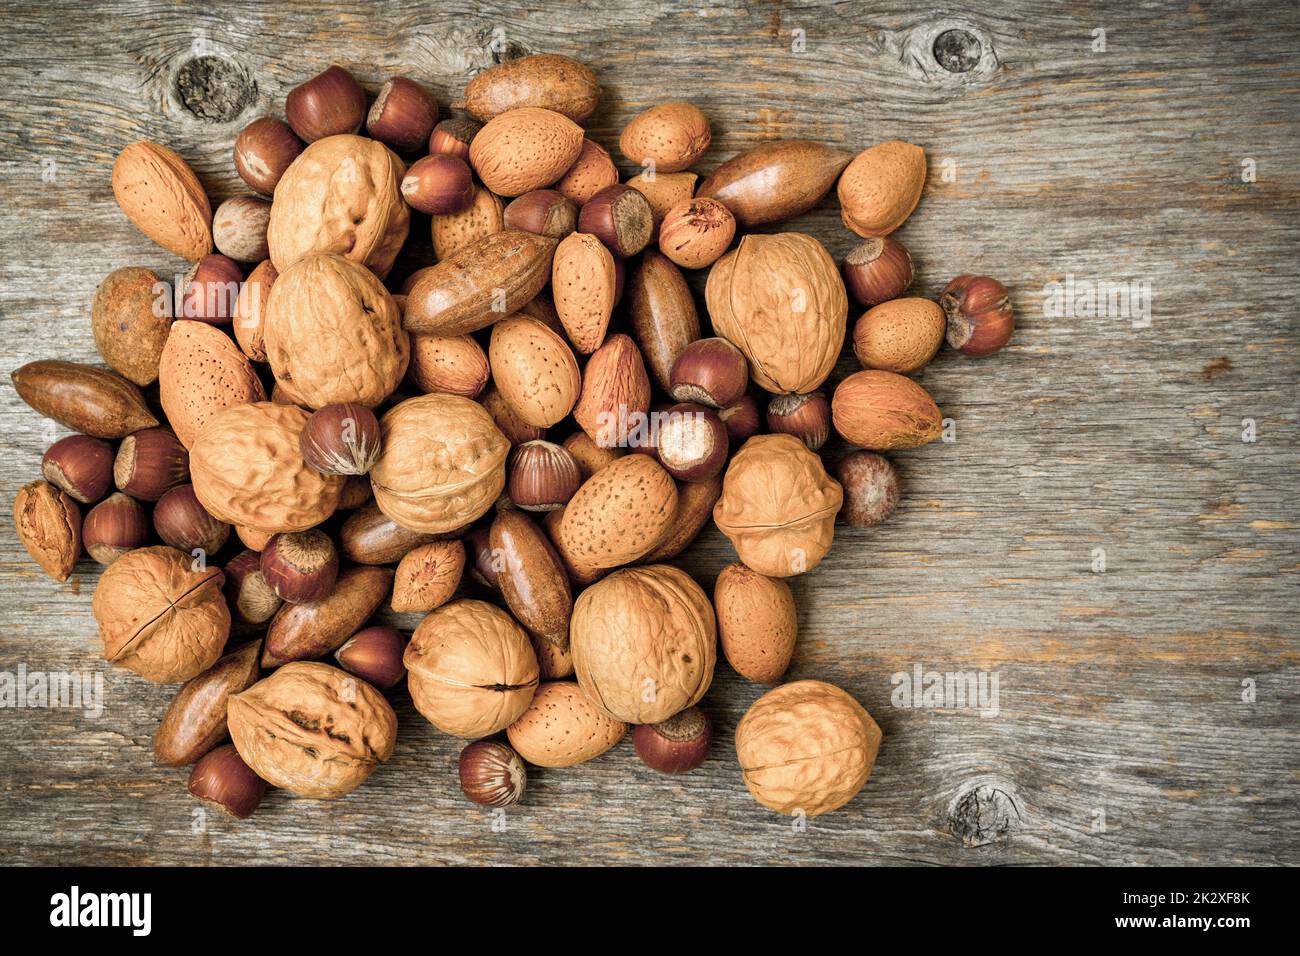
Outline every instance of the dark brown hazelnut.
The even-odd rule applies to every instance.
[[[988,276],[961,275],[949,282],[941,294],[939,302],[947,318],[946,338],[950,346],[971,357],[983,357],[994,353],[1007,344],[1014,330],[1014,317],[1007,290],[1001,282]]]
[[[242,759],[232,744],[225,744],[209,752],[199,759],[192,770],[188,784],[189,793],[199,799],[215,805],[225,812],[239,819],[247,818],[255,812],[264,796],[267,785]]]
[[[244,128],[236,138],[233,152],[236,171],[251,188],[264,195],[271,196],[282,175],[302,151],[303,145],[289,125],[281,120],[271,117],[261,117]]]
[[[249,624],[264,624],[272,618],[282,605],[282,599],[273,591],[263,575],[260,566],[261,553],[253,550],[245,550],[229,562],[224,569],[226,578],[224,588],[228,603],[236,617]]]
[[[203,257],[188,269],[178,293],[178,300],[175,307],[175,317],[200,321],[212,324],[224,324],[233,318],[243,278],[242,268],[233,259],[219,253],[213,253]]]
[[[701,405],[685,403],[676,405],[656,415],[657,445],[657,459],[669,473],[682,481],[705,481],[718,475],[726,463],[729,445],[727,430],[716,412]]]
[[[526,193],[514,199],[504,208],[503,221],[505,229],[523,231],[558,239],[564,238],[575,230],[578,216],[578,205],[554,189],[541,189]]]
[[[338,511],[354,510],[369,502],[373,496],[372,484],[367,476],[362,475],[358,476],[348,476],[344,483],[337,506]]]
[[[405,641],[400,632],[389,626],[372,626],[359,631],[346,641],[335,653],[335,658],[342,668],[382,690],[395,686],[406,674],[403,658]]]
[[[352,74],[340,66],[332,65],[326,70],[292,90],[286,98],[285,111],[289,124],[301,139],[309,143],[331,135],[357,133],[366,117],[366,94]]]
[[[116,492],[92,508],[83,519],[81,531],[82,543],[87,553],[99,564],[107,566],[123,554],[144,546],[149,540],[149,523],[144,508],[133,498],[120,492]]]
[[[716,409],[726,408],[741,399],[748,384],[748,363],[743,353],[725,338],[713,337],[690,342],[678,355],[671,370],[669,392],[676,401],[700,403]]]
[[[578,231],[594,235],[617,257],[625,258],[640,252],[649,242],[653,233],[653,214],[648,201],[640,191],[623,184],[615,184],[600,190],[582,206],[578,219]]]
[[[512,453],[507,489],[510,500],[519,508],[531,511],[552,511],[565,505],[576,492],[582,480],[577,462],[572,454],[562,446],[543,440],[532,440],[519,445]]]
[[[462,790],[467,798],[477,804],[493,807],[505,807],[518,803],[523,797],[526,787],[526,768],[521,758],[509,745],[496,741],[481,740],[470,744],[462,750],[459,759],[459,777]]]
[[[842,263],[841,269],[847,292],[859,303],[866,306],[874,306],[898,297],[910,286],[913,278],[913,265],[909,252],[901,242],[889,237],[867,238],[846,256]]]
[[[429,140],[429,153],[451,155],[468,162],[470,144],[482,127],[477,121],[464,117],[454,117],[440,122],[435,126]]]
[[[444,154],[433,154],[417,160],[407,172],[401,183],[400,190],[407,204],[418,211],[433,215],[454,214],[467,209],[474,200],[475,190],[471,172],[466,162],[456,157]]]
[[[877,525],[888,519],[897,507],[900,494],[899,476],[895,467],[887,458],[869,451],[855,451],[841,460],[837,468],[837,474],[844,491],[844,502],[839,516],[848,524],[861,527]]]
[[[338,573],[338,554],[333,542],[324,532],[315,529],[302,532],[287,532],[274,535],[262,550],[260,565],[263,576],[274,592],[286,602],[294,604],[312,604],[324,599],[333,589]]]
[[[136,432],[126,437],[119,447],[114,464],[114,479],[118,489],[140,500],[157,501],[167,490],[189,481],[189,461],[188,452],[171,430],[163,427],[155,427]]]
[[[107,442],[85,435],[78,434],[65,437],[51,445],[42,457],[41,466],[42,475],[49,482],[83,504],[94,503],[103,498],[112,486],[114,454],[112,448]]]
[[[229,538],[231,526],[213,517],[198,500],[191,484],[183,484],[164,493],[155,506],[153,516],[154,527],[160,537],[166,544],[188,553],[200,550],[208,555],[215,555]]]
[[[719,411],[719,416],[727,430],[730,447],[738,448],[759,431],[761,423],[757,403],[753,397],[746,393],[736,402]]]
[[[707,757],[711,742],[711,721],[698,707],[691,707],[659,723],[639,725],[633,730],[633,744],[638,755],[645,764],[653,769],[666,774],[684,773],[699,767]]]
[[[771,432],[790,434],[798,438],[812,451],[817,451],[824,445],[830,433],[831,421],[831,408],[829,402],[822,393],[786,394],[774,396],[769,403],[767,411],[767,423]]]
[[[381,444],[379,423],[373,411],[363,406],[352,403],[323,406],[311,415],[299,437],[300,452],[305,463],[319,473],[329,475],[359,475],[367,473],[379,457]]]
[[[367,132],[399,154],[410,154],[421,150],[426,144],[438,118],[438,104],[432,94],[420,84],[406,77],[398,76],[387,80],[381,88],[367,115]]]

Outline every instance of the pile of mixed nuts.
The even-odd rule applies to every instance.
[[[112,188],[122,211],[148,238],[194,264],[175,290],[147,268],[119,268],[100,285],[91,311],[95,342],[109,369],[38,360],[12,373],[18,394],[37,411],[78,432],[53,444],[13,507],[18,534],[36,562],[58,582],[68,579],[83,549],[105,566],[92,601],[106,659],[157,683],[183,683],[156,733],[158,760],[193,767],[189,791],[243,818],[256,810],[268,783],[306,797],[337,798],[357,787],[393,753],[397,717],[385,696],[405,678],[415,708],[441,731],[466,739],[459,782],[471,801],[502,807],[522,798],[526,763],[558,768],[597,758],[629,731],[645,764],[671,774],[697,768],[710,749],[711,724],[697,706],[711,684],[718,649],[744,678],[775,685],[789,667],[796,641],[796,610],[786,578],[813,569],[831,547],[837,518],[857,526],[885,521],[898,503],[898,474],[880,451],[924,445],[941,434],[941,411],[909,374],[929,363],[943,342],[976,357],[1001,349],[1014,328],[1005,288],[987,276],[958,276],[936,302],[902,297],[912,281],[912,259],[893,234],[919,203],[927,172],[921,147],[889,141],[854,155],[800,139],[766,143],[726,161],[700,184],[690,168],[710,146],[710,121],[691,103],[667,102],[642,112],[623,130],[618,149],[640,171],[624,183],[610,154],[582,131],[601,94],[594,73],[570,58],[539,54],[490,67],[467,84],[462,115],[439,122],[435,97],[408,77],[388,80],[372,105],[351,73],[335,65],[288,94],[286,120],[259,118],[237,136],[233,163],[255,194],[225,200],[213,214],[203,187],[180,154],[149,141],[126,146],[113,165]],[[778,812],[818,815],[847,803],[867,781],[882,734],[870,715],[846,692],[817,680],[780,685],[756,701],[735,732],[741,771],[754,798]],[[864,240],[838,267],[819,241],[799,232],[748,232],[810,211],[835,186],[845,226]],[[672,561],[711,517],[738,552],[709,595]],[[394,280],[389,275],[415,224],[430,231],[437,262]],[[865,307],[850,340],[863,369],[820,393],[844,347],[850,299]],[[410,637],[368,622],[385,601],[394,611],[426,613]],[[830,477],[818,452],[832,428],[857,447]],[[707,338],[682,269],[706,269]],[[466,566],[487,600],[455,598]]]

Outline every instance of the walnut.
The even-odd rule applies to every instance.
[[[263,332],[267,358],[278,381],[290,383],[294,393],[312,409],[338,403],[355,403],[373,408],[390,395],[404,377],[410,357],[409,340],[394,300],[372,272],[342,256],[314,252],[300,259],[278,276],[268,300]]]
[[[222,590],[224,575],[217,566],[204,566],[200,561],[172,547],[156,546],[131,551],[116,560],[102,573],[91,601],[107,661],[124,666],[148,680],[159,683],[182,683],[209,669],[220,657],[230,631],[230,615]]]
[[[324,252],[342,255],[367,267],[381,277],[386,276],[409,231],[409,210],[399,191],[405,167],[383,143],[361,136],[345,134],[325,137],[309,145],[287,169],[276,187],[267,233],[271,262],[280,273],[309,252]]]
[[[864,786],[872,770],[882,736],[879,726],[854,698],[835,686],[816,680],[802,680],[778,687],[757,700],[736,728],[736,749],[746,785],[758,803],[782,813],[800,812],[812,817],[835,809],[850,801]]]
[[[403,660],[408,672],[407,683],[416,709],[442,731],[464,738],[482,738],[506,728],[526,710],[537,688],[540,667],[528,637],[509,615],[487,602],[460,599],[433,611],[417,626],[406,649]]]
[[[772,577],[785,577],[809,571],[826,555],[832,543],[835,517],[843,501],[842,487],[826,473],[821,458],[791,434],[752,436],[731,460],[724,477],[722,494],[714,508],[713,517],[719,529],[730,539],[742,562],[753,570]]]
[[[385,698],[368,683],[324,663],[295,662],[286,664],[244,692],[229,698],[227,726],[236,749],[252,770],[269,783],[305,797],[333,799],[353,791],[392,754],[396,732],[396,716]]]
[[[845,337],[848,306],[846,291],[835,262],[817,239],[798,233],[745,235],[736,249],[719,258],[710,271],[706,286],[706,301],[716,334],[728,339],[747,356],[755,383],[772,393],[809,393],[823,384],[839,357]]]
[[[482,405],[464,397],[441,393],[432,393],[405,400],[388,411],[381,420],[382,453],[370,471],[376,504],[385,515],[409,530],[430,533],[450,532],[466,526],[486,512],[502,492],[505,481],[505,462],[511,445]]]
[[[263,533],[306,530],[320,523],[334,512],[346,478],[319,474],[303,463],[299,449],[299,436],[310,414],[296,406],[261,402],[229,406],[207,420],[190,450],[190,472],[195,494],[208,512],[221,521]]]
[[[578,682],[591,701],[613,718],[635,724],[657,723],[698,702],[711,684],[716,657],[716,626],[713,608],[706,594],[685,572],[666,564],[619,570],[584,590],[575,604],[570,627],[570,649]]]

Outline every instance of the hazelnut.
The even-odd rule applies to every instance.
[[[1014,317],[1005,286],[997,280],[987,276],[962,275],[950,281],[941,294],[939,302],[947,318],[947,341],[950,346],[971,357],[984,357],[997,351],[1007,344],[1014,330]]]
[[[429,153],[451,155],[468,162],[470,144],[483,125],[466,117],[456,117],[439,122],[434,128],[429,140]]]
[[[841,271],[847,292],[859,303],[866,306],[874,306],[902,295],[913,280],[913,265],[909,252],[902,243],[890,237],[873,237],[865,240],[848,254],[842,262]]]
[[[650,241],[653,229],[653,215],[646,197],[637,190],[624,184],[615,184],[600,190],[583,205],[578,218],[578,231],[594,235],[618,258],[625,258],[640,252]]]
[[[659,230],[658,246],[661,252],[677,265],[690,269],[700,269],[709,266],[725,253],[735,235],[737,221],[724,204],[715,199],[700,197],[679,202],[667,211]]]
[[[213,219],[213,240],[219,252],[233,260],[250,263],[267,260],[269,252],[266,235],[271,205],[270,201],[257,197],[241,196],[227,199],[218,206]]]
[[[563,506],[576,492],[582,480],[577,462],[572,454],[565,448],[545,440],[532,440],[519,445],[514,451],[508,478],[507,492],[511,501],[519,508],[530,511],[551,511]]]
[[[301,139],[309,143],[331,135],[356,133],[366,117],[366,95],[352,74],[340,66],[332,65],[326,70],[292,90],[286,98],[285,111],[289,124]]]
[[[444,154],[433,154],[415,161],[401,181],[400,191],[407,204],[420,212],[436,215],[454,214],[466,209],[473,203],[475,192],[472,174],[466,162],[460,158]]]
[[[553,189],[541,189],[526,193],[512,200],[504,209],[504,227],[508,230],[520,230],[545,236],[559,240],[575,231],[578,215],[578,207],[575,202]]]
[[[338,511],[345,511],[354,510],[369,502],[373,496],[373,492],[368,476],[348,476],[344,483],[336,509]]]
[[[698,707],[690,707],[659,723],[638,725],[633,732],[633,744],[638,755],[645,764],[653,769],[666,774],[685,773],[698,767],[708,756],[712,734],[711,721]]]
[[[375,414],[369,409],[352,402],[323,406],[310,416],[299,437],[300,452],[305,463],[317,472],[327,475],[359,475],[367,473],[379,457],[381,447],[380,426]]]
[[[867,451],[855,451],[844,458],[838,465],[837,475],[844,489],[844,502],[840,515],[850,525],[862,527],[877,525],[888,519],[896,509],[900,495],[899,476],[896,468],[886,457]]]
[[[757,403],[753,397],[745,394],[739,400],[723,409],[718,414],[727,429],[730,447],[738,448],[759,431],[760,421]]]
[[[231,526],[213,517],[199,502],[191,484],[183,484],[169,490],[158,500],[153,513],[154,528],[165,543],[188,553],[200,550],[208,555],[216,554],[229,538]]]
[[[189,453],[171,430],[163,427],[154,427],[135,432],[124,439],[119,447],[113,469],[114,479],[118,489],[138,499],[156,502],[167,490],[189,481]]]
[[[43,477],[52,484],[83,504],[93,503],[103,498],[112,485],[114,453],[110,445],[102,440],[79,434],[63,438],[51,445],[42,457],[41,468]]]
[[[251,188],[264,195],[271,196],[281,176],[303,150],[303,145],[287,123],[272,117],[261,117],[251,123],[240,132],[234,143],[234,164],[239,175]]]
[[[404,640],[400,632],[389,626],[374,626],[359,631],[346,641],[335,653],[335,659],[342,668],[382,690],[394,687],[406,674],[403,662]]]
[[[175,318],[193,319],[213,324],[222,324],[231,320],[234,315],[243,277],[242,268],[232,259],[216,252],[203,257],[188,270],[179,290]]]
[[[495,741],[477,741],[466,746],[461,752],[459,759],[459,777],[462,790],[467,798],[477,804],[493,807],[506,807],[517,803],[522,799],[526,786],[526,769],[522,760],[511,746]]]
[[[149,523],[143,507],[134,499],[120,492],[115,492],[90,510],[83,519],[81,533],[83,546],[89,555],[100,564],[106,566],[127,552],[144,546],[149,536]]]
[[[670,375],[669,393],[677,402],[695,402],[718,409],[730,407],[741,399],[748,384],[748,363],[743,353],[726,339],[716,337],[698,340],[687,345],[674,361]]]
[[[831,422],[831,407],[824,394],[818,392],[807,394],[787,394],[774,396],[769,403],[767,411],[767,424],[771,432],[790,434],[800,439],[812,451],[818,451],[829,437]]]
[[[490,527],[480,526],[471,529],[467,534],[464,541],[469,561],[470,574],[480,584],[492,590],[499,590],[499,573],[490,543]]]
[[[399,76],[388,79],[381,88],[367,115],[366,128],[371,137],[382,142],[399,154],[410,154],[419,151],[428,141],[438,117],[438,105],[436,99],[422,85],[405,77]]]
[[[270,620],[281,607],[283,601],[271,588],[261,571],[260,564],[261,554],[253,550],[244,550],[225,566],[226,583],[224,588],[229,605],[238,618],[249,624],[263,624]]]
[[[324,532],[314,529],[301,532],[287,532],[274,535],[267,543],[261,554],[260,565],[263,576],[274,592],[285,601],[292,604],[312,604],[324,599],[332,590],[338,574],[338,553],[332,541]]]
[[[30,555],[45,572],[56,581],[67,581],[81,552],[81,513],[75,501],[67,494],[46,481],[36,480],[20,489],[15,499],[13,510],[16,530],[20,540]]]
[[[267,785],[242,759],[232,744],[224,744],[201,757],[192,770],[188,784],[190,794],[203,801],[214,804],[227,813],[239,819],[247,818],[255,812],[264,796]]]
[[[729,445],[726,427],[715,412],[700,405],[686,403],[673,406],[658,415],[656,451],[658,459],[665,469],[676,478],[685,481],[705,481],[719,474],[726,462]]]

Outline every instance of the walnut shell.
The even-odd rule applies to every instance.
[[[440,730],[463,738],[480,738],[494,734],[512,724],[527,708],[538,686],[539,666],[527,634],[508,614],[483,601],[458,599],[434,611],[418,624],[402,658],[408,672],[407,683],[416,709]]]
[[[710,270],[706,286],[706,302],[716,333],[734,343],[748,358],[755,383],[772,393],[809,393],[819,388],[834,367],[844,343],[848,306],[847,295],[837,265],[817,239],[798,233],[782,233],[773,235],[753,234],[744,236],[736,248],[719,259]]]
[[[217,566],[195,568],[195,558],[171,547],[157,546],[130,551],[109,565],[100,578],[91,601],[107,661],[126,667],[153,683],[181,683],[205,671],[219,660],[230,632],[230,615],[222,590],[224,575]]]
[[[405,376],[410,356],[409,340],[393,298],[371,271],[339,255],[315,252],[302,257],[278,275],[270,293],[263,329],[266,355],[277,380],[290,384],[295,394],[311,408],[352,402],[373,408],[389,396]]]
[[[229,699],[228,724],[231,738],[242,759],[265,781],[304,797],[333,799],[351,792],[392,755],[396,733],[397,718],[384,696],[365,681],[323,663],[295,662],[286,664],[245,691]]]
[[[706,594],[684,571],[666,564],[619,570],[584,590],[575,604],[570,624],[570,648],[578,683],[595,705],[616,719],[638,724],[660,722],[697,703],[711,685],[716,657],[717,636],[714,610]]]
[[[844,805],[860,791],[870,775],[883,734],[866,710],[846,692],[822,681],[804,680],[784,685],[768,692],[754,703],[736,728],[736,749],[746,785],[758,803],[782,813],[804,812],[808,817],[823,814]]]
[[[468,525],[487,511],[505,487],[505,463],[511,445],[483,406],[473,400],[449,394],[433,393],[405,400],[386,413],[381,420],[382,453],[370,472],[376,503],[383,513],[408,530],[430,533],[450,532]]]
[[[497,195],[512,197],[553,184],[565,174],[579,157],[583,143],[583,130],[570,119],[551,110],[533,107],[519,107],[500,114],[488,121],[471,142],[469,160],[484,185]]]
[[[538,766],[557,768],[575,765],[595,758],[613,747],[626,735],[628,728],[625,723],[614,720],[597,709],[578,685],[568,681],[553,681],[540,685],[527,710],[506,729],[509,742],[526,761]]]
[[[742,562],[760,574],[783,578],[810,570],[827,554],[833,539],[835,517],[843,502],[842,486],[826,473],[821,458],[795,437],[786,433],[751,437],[732,458],[724,477],[722,496],[714,507],[714,519],[720,531],[730,539]]]
[[[382,278],[388,273],[409,231],[409,210],[399,190],[404,168],[398,157],[379,141],[356,135],[344,134],[322,138],[308,145],[285,172],[276,187],[267,233],[271,261],[280,273],[309,252],[335,253],[366,266]]]
[[[202,427],[217,413],[233,405],[265,401],[266,397],[263,386],[247,357],[220,329],[201,321],[179,320],[172,324],[159,365],[159,400],[177,437],[188,448],[192,448]]]
[[[345,478],[318,474],[304,463],[299,452],[299,435],[310,414],[302,408],[263,402],[228,407],[209,419],[191,448],[190,467],[193,490],[207,511],[219,520],[262,533],[308,530],[321,522],[335,511]]]
[[[658,462],[647,455],[631,454],[614,460],[585,481],[565,507],[555,535],[557,545],[565,557],[583,570],[597,570],[617,567],[634,561],[655,547],[666,535],[676,514],[678,495],[674,481]]]
[[[543,428],[556,424],[570,413],[577,401],[581,385],[581,376],[576,358],[566,342],[538,319],[514,316],[494,324],[492,330],[489,352],[491,371],[498,390],[518,416],[527,424]]]

